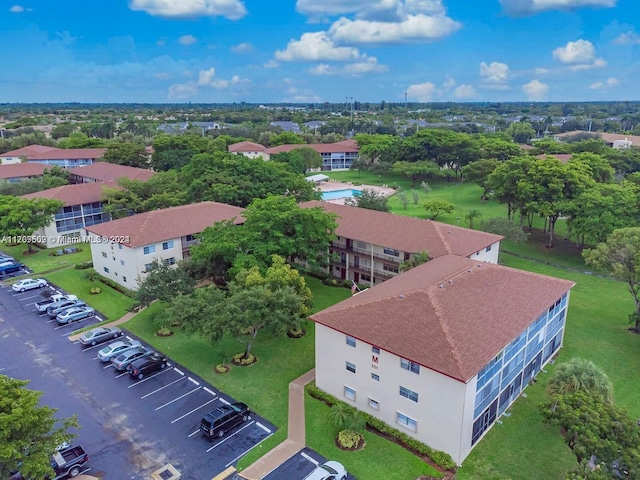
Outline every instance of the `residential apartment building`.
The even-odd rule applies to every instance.
[[[93,238],[90,243],[94,269],[100,274],[129,289],[136,290],[140,281],[150,269],[154,261],[163,262],[170,265],[189,257],[189,248],[197,242],[196,235],[216,222],[232,220],[237,224],[244,223],[243,208],[209,201],[199,203],[156,210],[119,219],[86,228],[86,234]]]
[[[482,262],[497,263],[500,245],[501,236],[459,227],[428,220],[319,201],[311,201],[300,204],[305,208],[319,207],[338,216],[337,221],[336,237],[330,248],[330,273],[338,278],[372,286],[397,276],[401,269],[401,264],[426,251],[431,259],[450,254],[454,254]]]
[[[85,227],[102,223],[110,220],[110,215],[104,213],[101,198],[105,185],[98,183],[87,183],[89,184],[67,185],[29,194],[21,197],[31,199],[42,198],[59,200],[63,202],[63,206],[54,217],[49,225],[33,233],[33,235],[46,238],[46,242],[41,242],[49,248],[75,243]]]
[[[461,464],[473,448],[562,346],[567,308],[572,282],[500,266],[453,254],[445,254],[311,316],[316,323],[316,383],[318,387],[348,404],[368,413],[427,445],[450,454],[457,464]]]
[[[10,164],[0,165],[0,181],[6,181],[12,183],[34,178],[42,177],[46,168],[45,165],[38,164],[18,163]]]
[[[97,162],[90,165],[75,168],[70,171],[70,181],[73,183],[89,183],[98,182],[102,183],[114,182],[123,177],[133,180],[137,180],[145,182],[153,176],[154,172],[151,170],[116,164],[105,162]]]
[[[55,165],[64,168],[72,168],[85,165],[90,165],[101,159],[107,149],[103,148],[85,148],[81,149],[56,149],[50,150],[30,156],[27,162],[34,163],[39,163],[47,165]]]
[[[35,144],[37,145],[32,145],[0,154],[0,164],[2,165],[22,163],[28,161],[31,157],[54,150],[60,150],[55,147],[44,146]]]
[[[359,159],[359,148],[355,140],[349,139],[344,141],[328,144],[288,144],[275,147],[267,148],[262,145],[251,142],[240,142],[235,144],[229,145],[228,151],[236,154],[241,154],[249,158],[261,158],[265,160],[270,159],[271,155],[283,152],[289,152],[298,148],[307,147],[316,151],[321,155],[322,161],[322,167],[319,169],[323,171],[342,170],[349,170],[353,162]]]

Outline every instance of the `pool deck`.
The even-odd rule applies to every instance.
[[[382,186],[366,185],[354,185],[350,182],[327,181],[325,182],[320,182],[316,187],[323,192],[327,192],[341,190],[351,190],[349,189],[357,190],[370,189],[382,194],[387,198],[397,192],[391,188]],[[337,198],[339,199],[324,200],[329,203],[344,205],[345,198]]]

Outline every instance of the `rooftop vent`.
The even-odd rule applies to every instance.
[[[440,283],[439,288],[441,288],[442,290],[443,286],[442,283],[441,285]]]

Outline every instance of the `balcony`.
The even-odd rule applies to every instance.
[[[354,247],[338,246],[332,243],[330,250],[340,253],[347,253],[352,255],[355,254],[362,258],[370,259],[372,258],[370,250],[361,249]],[[402,262],[401,258],[393,256],[381,254],[374,252],[373,257],[374,261],[378,261],[384,264],[396,266]]]

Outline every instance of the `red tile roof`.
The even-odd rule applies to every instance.
[[[536,155],[536,158],[543,159],[544,159],[549,156],[550,157],[555,158],[562,162],[562,163],[566,163],[572,158],[573,154],[539,154],[541,155]]]
[[[147,181],[155,173],[151,170],[121,165],[105,162],[97,162],[91,165],[75,167],[70,173],[75,176],[90,178],[102,182],[114,181],[122,177],[126,177],[133,180]]]
[[[55,147],[44,146],[35,144],[37,145],[31,145],[18,149],[1,154],[0,157],[17,157],[24,156],[28,158],[34,155],[37,155],[45,153],[49,151],[62,150]]]
[[[96,202],[100,202],[101,198],[102,192],[106,185],[102,183],[88,183],[84,184],[79,184],[67,185],[29,194],[21,196],[29,199],[40,198],[55,199],[64,202],[64,206],[70,206]],[[113,188],[114,184],[109,186]]]
[[[526,144],[519,144],[519,147],[524,150],[530,150],[535,148],[536,147]]]
[[[101,158],[106,150],[105,148],[84,148],[82,149],[57,149],[43,152],[29,157],[29,160],[52,160],[75,159],[96,159]]]
[[[256,152],[254,151],[264,152],[266,149],[266,147],[260,144],[252,142],[247,141],[243,141],[238,143],[232,144],[228,146],[228,151],[233,153],[248,152]]]
[[[6,179],[26,177],[42,176],[44,172],[48,167],[47,165],[39,164],[19,163],[14,164],[0,165],[0,179]]]
[[[234,219],[235,224],[243,223],[245,218],[240,215],[244,212],[243,208],[215,202],[208,201],[199,203],[161,209],[135,215],[92,226],[85,229],[90,232],[105,237],[128,237],[129,241],[126,246],[133,248],[200,233],[207,227],[217,222]]]
[[[557,134],[553,136],[561,138],[569,137],[580,134],[588,134],[598,136],[608,143],[612,143],[615,141],[622,141],[627,140],[632,142],[633,146],[640,146],[640,136],[636,135],[621,134],[592,131],[590,132],[577,130],[573,131]]]
[[[467,257],[501,240],[502,236],[427,220],[398,215],[350,206],[341,205],[318,201],[302,202],[301,207],[320,207],[339,216],[336,232],[337,236],[394,249],[402,252],[417,253],[426,250],[432,258],[451,253]]]
[[[275,154],[283,152],[288,152],[295,149],[303,147],[308,147],[320,153],[343,153],[341,152],[358,153],[359,148],[355,140],[348,139],[343,141],[329,144],[288,144],[270,148],[265,151],[269,154]]]
[[[573,282],[487,263],[480,262],[454,255],[446,255],[426,263],[311,316],[312,320],[463,382],[469,381],[507,345],[573,286]]]

